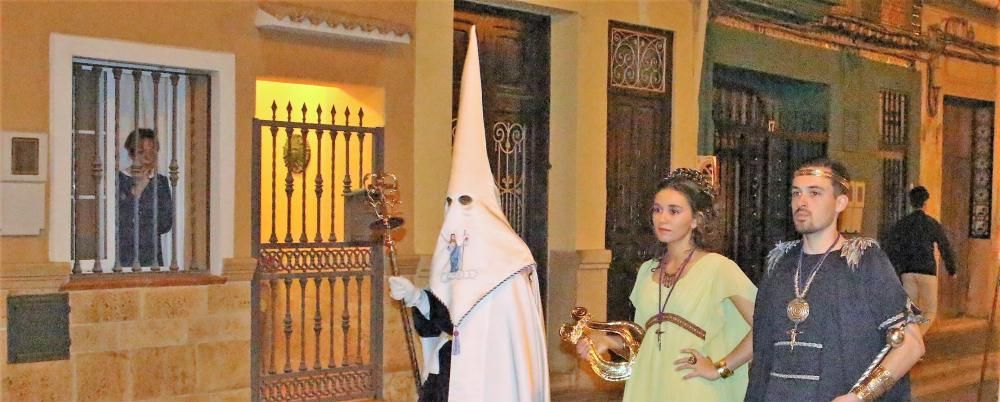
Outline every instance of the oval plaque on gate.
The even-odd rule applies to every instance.
[[[283,150],[284,164],[289,171],[295,174],[300,174],[308,165],[310,161],[310,147],[307,141],[303,141],[303,136],[299,133],[295,133],[291,137],[285,144]]]

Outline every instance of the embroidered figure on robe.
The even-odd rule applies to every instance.
[[[463,251],[469,240],[468,234],[464,235],[462,243],[460,244],[456,241],[456,236],[453,232],[450,236],[447,248],[449,255],[449,259],[450,273],[456,273],[462,269]]]
[[[460,268],[461,248],[456,241],[455,234],[451,233],[448,246],[450,269],[451,273],[457,272]]]

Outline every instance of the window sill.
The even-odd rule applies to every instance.
[[[228,280],[224,277],[212,275],[208,273],[145,272],[136,274],[128,273],[94,274],[83,274],[70,276],[69,280],[60,287],[59,291],[131,288],[210,285],[223,284]]]

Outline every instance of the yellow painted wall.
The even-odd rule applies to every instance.
[[[585,305],[599,321],[605,317],[607,254],[605,248],[607,105],[607,62],[608,21],[613,20],[667,30],[674,32],[672,81],[671,166],[694,166],[696,162],[698,121],[697,97],[699,85],[694,76],[700,65],[695,59],[702,57],[694,36],[695,8],[688,0],[648,1],[626,1],[496,0],[485,3],[551,16],[550,127],[550,158],[548,208],[549,257],[547,298],[549,317],[547,324],[550,372],[553,376],[553,389],[575,386],[608,386],[577,370],[577,359],[563,348],[558,338],[558,326],[573,305]],[[450,2],[424,1],[417,3],[416,81],[414,123],[414,184],[422,192],[414,201],[415,253],[425,257],[432,253],[443,210],[441,196],[446,190],[451,160],[438,156],[441,149],[450,149],[452,35],[454,11]]]
[[[387,45],[260,32],[253,25],[256,2],[157,2],[109,3],[90,1],[55,3],[29,2],[0,2],[0,81],[6,84],[0,91],[0,130],[48,131],[48,39],[51,32],[234,53],[236,57],[236,150],[222,150],[236,154],[234,257],[250,257],[252,210],[251,212],[252,120],[255,116],[269,117],[270,100],[258,93],[258,82],[278,82],[342,88],[363,103],[384,99],[368,116],[372,124],[383,118],[387,134],[386,170],[399,175],[408,234],[400,245],[400,254],[430,255],[442,218],[441,198],[447,186],[450,158],[453,2],[441,0],[359,1],[307,2],[311,5],[360,16],[377,18],[410,26],[415,37],[410,45]],[[694,166],[697,152],[697,111],[699,42],[694,34],[695,9],[691,1],[495,0],[497,4],[552,16],[549,221],[549,249],[567,256],[559,265],[552,259],[552,279],[557,269],[575,279],[577,258],[593,266],[607,265],[604,241],[607,105],[606,86],[608,20],[615,20],[674,32],[672,71],[672,166]],[[47,234],[35,237],[2,237],[1,266],[47,261]],[[550,286],[550,307],[565,311],[560,303],[574,303],[576,287],[572,282],[552,282]],[[393,376],[406,365],[388,353],[386,365],[395,368]],[[269,197],[262,197],[262,210],[266,210]],[[592,289],[603,294],[604,285]],[[574,364],[571,356],[561,363]]]
[[[1000,68],[953,58],[941,57],[934,62],[934,84],[941,87],[941,94],[937,100],[938,112],[936,116],[929,116],[928,109],[927,69],[925,64],[919,67],[924,77],[923,88],[923,99],[921,103],[920,158],[919,176],[915,184],[927,187],[931,195],[926,208],[929,215],[940,218],[942,208],[965,208],[969,206],[942,205],[941,189],[943,180],[947,180],[942,162],[944,136],[949,134],[943,127],[943,96],[951,96],[992,101],[1000,100]],[[967,314],[980,317],[988,315],[996,277],[995,268],[1000,261],[1000,237],[995,234],[992,239],[968,239],[968,267],[960,267],[960,283],[968,285],[969,290],[965,305]],[[1000,22],[993,23],[968,16],[957,15],[968,20],[975,31],[977,40],[994,45],[1000,43]],[[1000,178],[995,167],[1000,166],[1000,147],[994,145],[993,218],[993,232],[1000,228]],[[924,6],[923,25],[925,29],[945,19],[956,15],[948,10],[932,6]],[[1000,133],[1000,120],[995,120],[994,133]],[[942,279],[943,286],[955,287],[948,279]],[[1000,102],[993,115],[1000,117]]]
[[[342,133],[333,148],[329,131],[324,134],[320,145],[315,131],[308,133],[311,155],[306,174],[306,219],[302,220],[302,174],[294,174],[295,191],[292,198],[291,228],[288,226],[287,213],[288,199],[285,192],[285,180],[288,169],[284,166],[282,154],[289,134],[280,128],[273,137],[271,127],[263,127],[261,138],[261,192],[260,196],[261,242],[269,241],[272,226],[271,213],[272,209],[271,194],[273,183],[275,194],[275,217],[273,225],[278,241],[282,241],[286,231],[290,230],[294,239],[298,242],[304,221],[307,239],[314,240],[318,228],[322,240],[330,239],[330,197],[334,194],[336,239],[345,240],[343,184],[345,172],[345,140]],[[349,125],[358,125],[358,112],[364,111],[364,127],[379,127],[384,125],[384,91],[380,88],[352,85],[336,84],[328,86],[257,80],[255,117],[259,119],[285,121],[289,119],[287,108],[292,103],[291,121],[302,122],[302,105],[306,105],[306,122],[313,123],[317,121],[317,105],[322,111],[321,118],[323,123],[330,123],[332,106],[336,107],[336,124],[345,125],[345,111],[351,111]],[[358,159],[360,143],[355,135],[351,141],[350,154],[352,189],[358,189],[363,178],[356,175],[360,168],[363,173],[371,173],[372,139],[369,135],[364,144],[363,162]],[[322,166],[323,190],[320,211],[316,207],[315,181],[317,169]],[[336,168],[332,176],[329,169],[333,149],[336,150]],[[272,184],[271,149],[275,151],[275,180]],[[272,110],[272,104],[278,104],[277,111]],[[301,131],[295,130],[292,135],[301,135]]]
[[[350,101],[365,104],[367,124],[386,124],[386,169],[400,175],[404,200],[414,199],[412,181],[414,90],[414,45],[392,45],[261,32],[253,25],[257,2],[115,2],[77,1],[60,3],[32,2],[0,2],[0,80],[6,84],[0,88],[0,129],[40,132],[49,131],[49,35],[57,33],[233,53],[236,61],[235,94],[236,132],[234,149],[214,151],[235,153],[235,182],[234,260],[226,264],[227,275],[236,264],[245,272],[253,270],[250,257],[251,233],[251,212],[252,120],[257,114],[257,80],[337,87],[357,97]],[[109,346],[99,351],[113,359],[112,365],[95,364],[92,356],[75,356],[64,362],[19,365],[17,370],[0,368],[4,385],[0,400],[42,400],[34,395],[55,395],[51,400],[70,400],[74,387],[105,384],[111,392],[129,386],[131,375],[94,375],[93,367],[141,372],[153,379],[150,385],[167,387],[177,381],[155,379],[174,371],[144,362],[127,349]],[[40,236],[0,237],[0,282],[13,290],[0,290],[0,301],[10,294],[56,292],[70,270],[67,264],[47,264],[48,246],[47,232]],[[217,390],[229,389],[216,383],[239,379],[237,394],[206,396],[214,400],[248,400],[249,326],[244,324],[239,342],[230,342],[206,364],[198,363],[198,385]],[[309,7],[318,7],[353,15],[386,20],[413,28],[416,5],[413,1],[354,1],[306,2]],[[209,292],[208,301],[184,294],[168,305],[199,305],[211,311],[232,306],[233,314],[249,322],[249,302],[231,305],[236,299],[214,300],[215,288],[194,287],[198,293]],[[395,390],[412,382],[405,376],[406,358],[398,354],[386,354],[386,392],[412,396],[412,390]],[[120,311],[117,304],[91,298],[81,299],[81,292],[70,292],[74,313],[96,309]],[[0,360],[6,361],[6,307],[0,315]],[[176,293],[167,289],[83,292],[113,296],[117,294]],[[132,332],[136,341],[171,339],[150,327],[150,332]],[[402,344],[399,325],[386,329],[387,344]],[[167,332],[188,338],[188,326],[167,324]],[[202,376],[201,369],[216,370],[223,365],[232,375]],[[73,331],[73,348],[86,347],[88,338]],[[135,395],[124,391],[109,396],[107,400],[133,400]],[[123,327],[117,321],[98,329],[111,333]],[[202,346],[182,339],[173,342],[183,349],[195,344],[201,354]],[[413,249],[409,237],[400,244],[401,254]],[[391,309],[387,311],[386,322],[398,323]],[[208,331],[210,338],[225,336],[221,331]],[[248,291],[247,275],[237,283]],[[403,204],[403,214],[412,216],[409,204]],[[75,385],[81,371],[88,380]]]
[[[389,45],[342,40],[332,40],[262,32],[254,26],[256,2],[147,2],[115,3],[79,1],[75,2],[1,2],[0,76],[5,84],[0,95],[1,130],[48,132],[48,45],[50,32],[235,53],[236,57],[236,149],[227,151],[236,153],[234,257],[250,256],[250,202],[251,130],[255,109],[256,79],[263,78],[314,84],[339,83],[383,88],[385,92],[384,115],[388,139],[386,169],[399,173],[402,183],[411,183],[414,75],[414,45]],[[376,18],[413,27],[416,5],[413,1],[337,1],[333,2],[308,2],[310,7],[318,7],[360,16]],[[4,237],[0,259],[4,264],[47,261],[47,233],[31,237]],[[413,186],[403,185],[404,199],[413,199]],[[413,248],[408,238],[399,245],[403,253]],[[403,204],[404,214],[411,206]]]
[[[695,166],[697,151],[697,96],[699,84],[691,78],[696,70],[694,56],[694,34],[695,9],[690,1],[624,2],[528,0],[495,2],[502,6],[550,15],[552,19],[552,38],[550,131],[549,246],[551,250],[604,249],[607,100],[607,39],[608,21],[613,20],[659,28],[674,32],[672,138],[671,165],[676,166]],[[415,181],[430,197],[415,200],[416,254],[430,254],[434,246],[434,238],[441,213],[440,199],[433,194],[444,194],[450,161],[425,155],[421,150],[448,149],[447,120],[451,114],[452,9],[450,4],[430,1],[417,3],[417,16],[416,70],[421,79],[417,82],[415,122]]]
[[[251,118],[255,115],[257,78],[314,84],[343,83],[384,88],[388,155],[386,169],[400,175],[404,193],[404,214],[411,216],[411,232],[400,248],[429,255],[441,217],[441,203],[436,194],[444,194],[450,162],[439,155],[450,147],[452,3],[441,1],[390,1],[376,2],[342,1],[309,4],[354,14],[375,17],[413,26],[415,36],[412,45],[379,45],[341,41],[331,42],[258,31],[252,24],[255,5],[249,2],[217,3],[121,3],[111,8],[102,2],[42,3],[2,3],[2,77],[7,84],[0,96],[3,129],[46,132],[49,118],[38,110],[48,110],[48,34],[55,32],[236,53],[237,64],[236,93],[237,104],[235,256],[248,256],[250,239],[249,181]],[[552,78],[550,226],[552,249],[599,249],[604,247],[605,163],[607,21],[611,19],[674,31],[673,165],[686,166],[694,164],[696,152],[696,83],[692,81],[693,7],[688,1],[638,2],[534,1],[508,3],[553,15]],[[47,239],[43,237],[5,237],[2,257],[6,263],[46,261]]]

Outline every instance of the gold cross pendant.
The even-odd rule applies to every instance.
[[[789,334],[790,338],[790,350],[794,351],[795,346],[797,342],[797,336],[803,332],[797,329],[797,324],[795,324],[794,328],[786,332]]]

